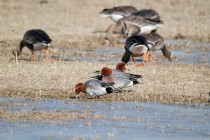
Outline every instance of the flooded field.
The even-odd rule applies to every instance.
[[[197,64],[209,64],[210,62],[210,43],[203,43],[199,42],[195,43],[191,43],[187,40],[177,39],[179,40],[166,40],[165,43],[168,47],[169,49],[172,53],[173,62],[171,63],[178,63]],[[85,50],[75,49],[57,49],[56,47],[56,50],[62,52],[66,52],[64,53],[66,54],[62,53],[58,56],[54,56],[66,61],[88,61],[92,62],[99,61],[111,63],[117,63],[122,60],[121,59],[122,55],[124,52],[124,47],[123,45],[120,47],[112,46],[93,49],[84,51]],[[162,54],[161,50],[153,52],[152,51],[152,56],[154,57],[156,61],[166,63],[168,63],[168,61]],[[142,58],[138,57],[140,58],[136,58],[136,61],[141,61]],[[125,40],[121,40],[119,41],[123,44]]]
[[[92,1],[82,0],[73,1],[67,0],[41,0],[37,1],[33,0],[0,0],[0,26],[0,140],[35,140],[39,139],[48,140],[58,140],[63,139],[84,140],[117,139],[121,140],[128,139],[136,140],[143,139],[155,139],[160,140],[165,139],[180,140],[178,139],[195,140],[210,140],[210,75],[210,33],[208,32],[210,27],[209,9],[210,1],[187,0],[183,1],[177,0],[161,0],[155,1],[141,0],[143,1],[132,0],[122,1],[120,4],[118,0],[105,1],[91,0]],[[77,98],[72,89],[76,83],[85,81],[92,76],[94,71],[99,70],[104,66],[115,68],[116,63],[120,62],[124,51],[124,46],[125,38],[120,38],[114,37],[109,40],[114,42],[109,44],[104,40],[106,36],[104,32],[113,22],[109,19],[101,18],[99,12],[105,8],[109,8],[120,5],[132,5],[139,10],[150,8],[158,11],[164,24],[157,32],[165,38],[165,44],[169,50],[173,53],[173,61],[170,62],[163,56],[161,51],[151,52],[156,62],[152,63],[146,62],[144,67],[135,67],[130,61],[127,66],[129,72],[142,75],[141,84],[133,86],[128,92],[115,93],[100,97],[98,100],[92,99],[87,99],[85,94],[79,94]],[[34,28],[40,28],[47,32],[52,40],[52,46],[49,47],[50,53],[50,63],[45,63],[44,58],[45,54],[43,50],[35,52],[36,57],[36,61],[31,62],[31,51],[26,48],[24,48],[16,63],[12,52],[19,44],[23,36],[26,31]],[[141,56],[135,61],[142,61]]]
[[[165,105],[157,103],[129,102],[114,102],[88,101],[82,102],[74,100],[57,100],[53,99],[39,100],[33,100],[22,98],[7,98],[1,97],[0,99],[1,105],[1,110],[7,110],[7,113],[22,112],[26,113],[24,114],[21,119],[17,119],[14,115],[12,119],[6,117],[0,119],[0,139],[14,139],[18,140],[37,139],[121,139],[168,139],[168,138],[177,140],[181,138],[192,140],[193,139],[200,139],[207,140],[210,136],[210,107],[201,105],[188,106],[176,105]],[[40,114],[44,112],[54,112],[55,116],[62,110],[68,111],[67,114],[76,111],[88,110],[89,113],[82,117],[70,120],[60,120],[59,118],[49,119],[41,119],[38,121],[33,119],[33,115],[27,117],[27,112],[39,112]]]

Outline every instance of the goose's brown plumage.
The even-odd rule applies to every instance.
[[[159,23],[164,23],[162,22],[164,21],[160,20],[160,16],[158,12],[153,9],[142,9],[138,11],[132,13],[131,15],[138,16],[140,16],[148,20],[153,21]]]
[[[148,35],[145,35],[145,36],[147,40],[148,46],[152,52],[153,51],[161,50],[163,55],[164,56],[170,60],[171,62],[172,60],[172,53],[169,51],[164,43],[164,38],[160,35],[156,33],[152,33]]]
[[[150,32],[155,32],[156,30],[162,26],[162,25],[163,24],[148,20],[147,20],[144,18],[143,17],[130,15],[130,16],[125,17],[121,19],[115,24],[110,25],[110,26],[106,31],[107,35],[109,36],[114,33],[126,35],[129,37],[129,36],[140,35],[146,35],[152,33]]]

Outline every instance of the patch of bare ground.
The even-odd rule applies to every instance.
[[[107,65],[105,62],[98,62],[94,63],[88,62],[58,62],[56,61],[48,63],[42,62],[29,62],[21,61],[18,65],[14,62],[6,62],[0,64],[0,96],[10,96],[8,97],[19,96],[36,99],[43,98],[47,98],[64,99],[75,98],[78,100],[90,100],[86,98],[86,94],[81,93],[78,97],[72,92],[72,88],[79,82],[83,82],[93,76],[93,72],[100,69],[105,66],[113,68],[116,67],[112,64]],[[145,67],[136,67],[130,64],[127,67],[130,73],[142,74],[143,78],[139,81],[143,84],[136,85],[119,93],[113,93],[99,98],[99,100],[106,101],[148,101],[164,103],[178,103],[183,104],[208,103],[209,97],[210,69],[209,65],[174,64],[172,63],[165,64],[148,62]]]

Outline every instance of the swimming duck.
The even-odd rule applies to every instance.
[[[134,58],[135,57],[139,57],[143,56],[143,60],[142,63],[136,65],[137,66],[144,66],[144,61],[148,59],[148,57],[150,54],[150,49],[147,43],[147,40],[145,36],[141,35],[137,36],[134,36],[128,37],[125,43],[125,52],[122,58],[122,62],[127,63],[130,59],[131,56],[132,58],[132,60],[135,65],[135,61]]]
[[[97,78],[95,79],[101,80],[105,82],[110,82],[115,84],[113,85],[116,90],[121,90],[123,88],[131,86],[139,83],[138,79],[142,77],[141,75],[132,74],[119,71],[120,70],[113,70],[107,67],[103,67],[100,72],[101,75],[97,75],[97,76],[91,78]]]
[[[153,9],[143,9],[132,13],[131,15],[138,16],[140,16],[148,20],[153,21],[159,23],[164,23],[160,20],[160,16],[158,12]]]
[[[146,39],[147,39],[147,43],[150,50],[153,51],[161,50],[164,57],[165,56],[167,59],[168,57],[168,60],[172,61],[172,53],[169,51],[164,43],[164,38],[158,34],[156,33],[150,33],[152,34],[145,35]],[[151,57],[150,55],[149,57]]]
[[[133,12],[137,12],[137,9],[135,7],[131,6],[116,6],[118,7],[114,7],[109,9],[103,9],[100,13],[102,18],[103,17],[107,17],[111,18],[114,22],[116,22],[120,19],[126,16],[128,16],[132,14]]]
[[[17,57],[18,56],[19,56],[24,46],[25,47],[26,46],[30,51],[31,49],[32,55],[32,61],[36,60],[35,59],[34,51],[39,51],[45,49],[45,60],[48,61],[49,59],[49,52],[48,48],[50,45],[52,40],[45,31],[44,31],[40,29],[31,29],[33,30],[28,30],[24,35],[22,40],[21,41],[19,45],[16,49],[16,50],[13,51],[13,55]]]
[[[81,92],[83,92],[93,97],[97,97],[111,93],[114,91],[113,84],[114,83],[109,83],[99,80],[95,79],[91,79],[89,80],[84,83],[79,83],[75,85],[74,90],[75,93],[78,94]]]
[[[106,30],[107,36],[109,36],[114,33],[125,35],[129,37],[129,36],[140,35],[146,35],[152,33],[150,32],[154,32],[163,25],[161,24],[163,23],[158,23],[153,21],[147,20],[144,18],[139,16],[135,16],[131,15],[132,16],[128,16],[121,19],[115,24],[110,25],[108,29]]]

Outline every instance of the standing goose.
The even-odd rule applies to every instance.
[[[143,56],[143,60],[142,63],[136,65],[137,66],[144,66],[144,61],[148,59],[148,57],[150,54],[150,48],[148,46],[146,37],[142,36],[144,35],[140,35],[138,36],[134,36],[128,37],[125,43],[124,49],[125,47],[125,52],[122,58],[122,62],[127,63],[129,62],[131,56],[132,58],[132,60],[135,65],[135,61],[134,58],[134,57],[138,57]]]
[[[156,33],[150,33],[152,34],[146,35],[145,36],[147,40],[148,46],[152,52],[153,51],[161,50],[163,55],[164,56],[170,60],[171,62],[172,60],[172,53],[169,51],[164,43],[164,38],[158,34]],[[151,57],[150,55],[149,57]]]
[[[75,93],[78,94],[81,92],[87,93],[89,95],[93,97],[97,97],[107,94],[112,93],[114,91],[113,84],[114,83],[107,83],[96,79],[93,79],[89,80],[84,83],[79,83],[75,85],[74,90]]]
[[[162,23],[161,19],[160,21],[160,16],[158,12],[152,9],[143,9],[132,13],[131,15],[138,16],[140,16],[148,20],[153,21],[158,23]]]
[[[150,32],[154,32],[163,25],[161,24],[163,23],[152,22],[154,21],[147,20],[144,18],[139,16],[135,16],[131,15],[132,16],[128,16],[121,19],[115,24],[110,25],[106,32],[108,36],[109,36],[114,33],[126,35],[129,37],[129,36],[140,35],[146,35],[152,33]]]
[[[20,45],[16,48],[17,49],[13,51],[13,55],[15,56],[19,56],[24,46],[25,47],[26,46],[30,51],[31,49],[32,55],[32,61],[36,60],[35,59],[34,51],[39,51],[45,49],[45,60],[48,61],[49,59],[49,52],[48,48],[50,45],[52,40],[51,39],[46,32],[40,29],[31,29],[33,30],[28,30],[24,35],[22,41],[21,39]]]
[[[114,22],[116,22],[122,18],[130,15],[134,12],[137,12],[137,9],[135,7],[131,6],[116,6],[118,7],[114,7],[109,9],[103,9],[100,13],[102,18],[103,17],[107,17],[111,18]]]

